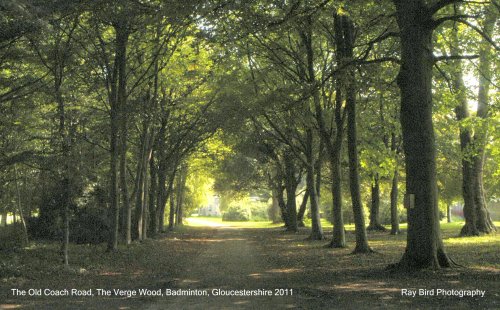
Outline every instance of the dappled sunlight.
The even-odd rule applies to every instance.
[[[283,268],[281,269],[273,269],[265,271],[268,273],[289,273],[302,272],[302,269],[294,268]]]
[[[18,304],[0,304],[0,309],[19,309],[23,307],[22,305]]]
[[[191,284],[198,283],[201,281],[198,279],[183,279],[179,282],[185,284]]]
[[[269,221],[222,221],[222,218],[218,217],[190,217],[185,220],[188,226],[197,228],[204,227],[209,227],[227,229],[267,229],[278,228],[283,224],[273,224]]]
[[[248,276],[253,278],[260,279],[263,275],[260,273],[252,273],[254,274],[249,274]]]
[[[247,239],[239,238],[216,238],[218,239],[212,238],[191,238],[187,240],[183,239],[177,239],[172,241],[180,241],[184,243],[191,243],[195,242],[206,243],[228,242],[229,241],[248,241]]]
[[[124,274],[120,272],[105,271],[100,273],[99,274],[99,275],[104,276],[120,276]]]
[[[400,292],[400,288],[392,287],[386,287],[389,283],[378,281],[380,282],[373,282],[350,282],[343,284],[339,285],[335,285],[332,287],[336,290],[345,291],[357,291],[355,292],[363,291],[377,294],[398,293]]]
[[[251,302],[248,300],[241,300],[243,301],[238,301],[232,303],[235,305],[243,305],[248,304]]]
[[[226,227],[230,225],[227,225],[227,224],[210,220],[203,219],[191,217],[187,219],[186,218],[187,224],[187,225],[195,227]]]
[[[500,245],[500,235],[499,235],[495,233],[491,233],[493,234],[482,236],[462,237],[454,236],[456,237],[451,237],[444,239],[445,244],[454,245],[458,245],[456,244],[462,245],[493,244],[498,243],[499,247]]]

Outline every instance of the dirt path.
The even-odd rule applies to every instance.
[[[209,296],[165,296],[156,303],[146,309],[178,309],[182,308],[195,309],[214,309],[257,308],[288,308],[298,308],[302,302],[298,294],[280,280],[273,276],[274,272],[273,266],[266,259],[267,254],[262,252],[262,248],[259,245],[258,234],[252,234],[252,230],[220,226],[215,231],[214,235],[207,241],[209,245],[194,261],[185,272],[185,275],[177,279],[172,290],[176,291],[205,293]],[[249,294],[257,294],[257,296],[217,296],[217,293],[238,293],[242,290],[247,290]],[[265,291],[273,296],[263,296]]]

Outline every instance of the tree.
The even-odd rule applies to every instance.
[[[464,185],[464,201],[466,198],[468,203],[464,205],[464,210],[465,224],[461,231],[461,235],[476,235],[480,233],[489,233],[496,230],[487,209],[483,184],[483,170],[485,155],[485,147],[488,134],[488,120],[490,116],[489,107],[489,91],[492,79],[492,70],[491,61],[493,56],[491,44],[488,39],[493,37],[493,29],[498,18],[498,6],[492,2],[486,9],[484,23],[484,35],[480,44],[479,53],[479,82],[477,116],[480,120],[474,134],[473,141],[471,141],[470,133],[463,132],[464,137],[461,136],[461,143],[468,145],[473,144],[476,152],[465,165],[464,170],[464,178],[468,183]],[[458,77],[458,81],[457,90],[461,90],[460,81]],[[468,116],[460,111],[462,120]]]

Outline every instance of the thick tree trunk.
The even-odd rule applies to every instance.
[[[272,203],[270,211],[270,218],[273,224],[274,223],[279,223],[284,218],[280,217],[280,207],[277,195],[277,188],[276,190],[274,186],[272,188]]]
[[[379,176],[380,175],[376,174],[373,179],[371,186],[371,193],[370,216],[370,222],[366,230],[386,231],[386,229],[380,222],[380,185]]]
[[[285,225],[285,229],[289,227],[289,218],[287,209],[287,205],[284,196],[285,187],[280,185],[276,192],[277,196],[276,196],[280,210],[281,217]]]
[[[476,207],[474,197],[474,182],[472,156],[469,155],[473,151],[472,138],[468,125],[462,123],[470,117],[466,93],[466,88],[463,79],[462,66],[460,61],[456,61],[458,62],[453,66],[452,81],[454,96],[457,103],[455,110],[456,118],[459,123],[459,137],[462,160],[461,159],[462,169],[462,195],[464,203],[463,211],[466,224],[461,231],[461,235],[479,235],[476,224]],[[460,55],[461,51],[459,46],[458,29],[455,24],[451,37],[452,45],[451,49],[453,55]]]
[[[401,260],[396,266],[405,269],[437,268],[450,266],[450,260],[445,252],[440,232],[437,198],[436,164],[435,159],[435,142],[432,118],[432,69],[434,62],[432,40],[432,18],[423,0],[413,1],[395,1],[397,20],[399,26],[402,50],[401,57],[401,66],[397,81],[401,91],[401,120],[404,152],[406,164],[406,182],[408,214],[408,227],[406,251]]]
[[[475,153],[471,161],[470,176],[472,180],[472,188],[474,208],[467,213],[469,216],[466,215],[466,209],[464,204],[464,215],[466,223],[462,229],[461,235],[466,235],[487,234],[497,230],[496,229],[487,209],[483,185],[483,169],[485,154],[485,147],[488,138],[489,108],[489,93],[492,77],[491,59],[494,57],[490,43],[484,39],[481,44],[479,53],[480,57],[479,62],[479,83],[477,115],[482,121],[476,126],[473,141]],[[498,10],[493,3],[488,8],[484,21],[484,33],[491,37],[497,17]]]
[[[345,232],[343,217],[342,204],[341,169],[340,152],[335,152],[337,153],[331,154],[330,164],[331,162],[332,187],[331,187],[333,199],[332,215],[333,217],[333,233],[332,240],[329,247],[336,248],[342,248],[346,247]]]
[[[288,152],[284,155],[285,165],[285,186],[287,198],[286,201],[287,223],[286,231],[297,232],[298,230],[297,220],[296,199],[296,190],[297,186],[295,166],[293,160],[292,154]]]

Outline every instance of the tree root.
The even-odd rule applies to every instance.
[[[384,232],[387,231],[387,228],[386,228],[380,224],[377,224],[373,225],[369,225],[366,229],[369,231],[380,231]]]

